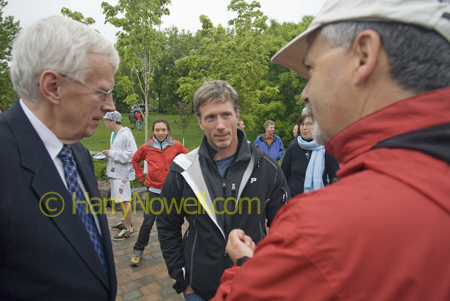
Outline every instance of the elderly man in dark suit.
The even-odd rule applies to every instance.
[[[117,285],[113,255],[107,221],[94,174],[93,162],[87,149],[78,140],[93,135],[105,113],[115,110],[111,94],[114,83],[114,74],[119,64],[119,58],[113,44],[94,30],[78,22],[59,16],[53,16],[41,20],[22,31],[14,42],[11,76],[14,87],[20,98],[9,110],[0,116],[0,230],[0,275],[0,300],[115,300]]]

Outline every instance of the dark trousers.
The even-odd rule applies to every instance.
[[[148,191],[148,203],[146,200],[146,206],[152,207],[145,210],[144,211],[144,220],[140,228],[138,238],[134,246],[133,251],[133,255],[142,255],[146,246],[147,246],[149,241],[151,230],[154,224],[156,219],[156,214],[154,213],[159,213],[161,206],[161,202],[156,200],[152,202],[151,200],[154,198],[159,198],[160,195],[150,191]],[[148,209],[148,213],[145,212]]]

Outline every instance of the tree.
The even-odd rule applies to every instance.
[[[138,96],[134,91],[134,86],[133,82],[136,78],[139,83],[138,87],[141,91],[144,97],[145,109],[143,113],[145,124],[145,141],[148,141],[148,112],[147,108],[150,91],[150,86],[155,70],[162,55],[161,51],[158,51],[161,47],[163,36],[157,27],[161,24],[161,16],[169,14],[169,10],[164,6],[170,4],[170,0],[120,0],[116,6],[112,6],[106,2],[102,2],[101,6],[105,15],[105,21],[120,29],[116,34],[118,40],[116,44],[117,49],[121,58],[121,63],[130,70],[130,77],[123,75],[119,80],[118,84],[122,86],[129,96],[123,101],[130,105],[138,104],[139,100]],[[119,16],[123,14],[123,18]]]
[[[74,20],[82,23],[86,25],[90,25],[95,24],[95,20],[93,18],[89,17],[85,18],[81,12],[76,11],[72,11],[69,9],[65,7],[64,6],[61,10],[61,12],[63,15],[68,17]]]
[[[301,99],[301,93],[307,83],[306,79],[300,77],[294,72],[283,66],[269,62],[268,64],[269,70],[266,74],[263,79],[269,86],[275,86],[279,89],[279,93],[275,96],[271,98],[261,98],[261,103],[269,105],[268,107],[261,107],[255,110],[254,114],[258,124],[262,126],[265,120],[270,119],[276,121],[277,133],[282,137],[286,146],[292,138],[292,127],[297,121],[301,114],[301,110],[305,107]],[[264,33],[265,39],[272,41],[270,50],[270,56],[273,56],[280,49],[299,34],[307,29],[313,19],[312,16],[307,15],[302,18],[302,21],[297,23],[291,22],[284,22],[282,25],[275,20],[271,20],[269,28]],[[276,102],[279,103],[279,109],[277,107]]]
[[[180,116],[180,118],[178,121],[174,119],[174,123],[179,127],[182,129],[183,135],[183,146],[184,144],[184,135],[191,119],[192,119],[193,109],[193,104],[192,102],[188,103],[183,99],[180,101],[178,101],[178,105],[173,105],[178,112]]]
[[[6,109],[18,98],[17,93],[14,91],[10,77],[10,73],[8,64],[11,62],[11,50],[12,42],[20,29],[20,21],[14,22],[14,17],[10,16],[3,17],[3,11],[4,7],[9,3],[4,0],[0,0],[0,91],[2,92],[0,95],[0,102]]]
[[[163,31],[164,37],[164,42],[160,50],[164,53],[154,73],[153,80],[151,84],[151,90],[156,93],[153,98],[158,101],[157,105],[159,112],[163,111],[172,114],[176,114],[176,111],[173,105],[177,103],[181,98],[176,92],[179,86],[177,82],[180,77],[188,76],[190,69],[184,66],[175,67],[175,61],[189,55],[190,49],[197,49],[201,38],[199,35],[195,35],[188,31],[183,30],[179,31],[176,27],[173,26]]]
[[[248,3],[243,0],[232,0],[227,9],[237,13],[237,17],[228,22],[230,28],[226,29],[221,26],[214,27],[209,18],[203,15],[200,18],[202,25],[201,35],[203,36],[199,49],[191,50],[190,55],[177,61],[177,66],[181,65],[190,67],[189,76],[180,78],[178,93],[191,102],[196,89],[209,79],[219,79],[226,80],[239,92],[240,109],[242,113],[249,114],[258,104],[262,97],[269,98],[275,96],[278,91],[277,87],[272,87],[262,82],[263,76],[268,72],[270,41],[264,40],[263,33],[266,28],[267,17],[259,10],[260,4],[255,1]],[[251,120],[251,115],[247,115],[247,121]]]

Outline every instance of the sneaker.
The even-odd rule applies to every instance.
[[[122,220],[121,222],[120,222],[117,224],[111,227],[111,230],[116,231],[121,231],[127,228],[125,226]],[[133,227],[133,225],[131,222],[131,227]]]
[[[124,229],[125,229],[125,226],[122,220],[121,222],[120,222],[117,224],[111,227],[111,230],[116,231],[120,231]]]
[[[118,235],[114,236],[114,238],[112,238],[116,241],[121,241],[126,239],[134,235],[135,233],[133,228],[130,230],[125,229],[121,231]]]
[[[138,267],[140,265],[141,261],[141,256],[139,255],[133,255],[133,256],[130,262],[130,265],[134,267]]]

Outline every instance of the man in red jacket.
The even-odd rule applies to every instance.
[[[450,239],[450,113],[450,6],[447,1],[412,0],[328,0],[309,28],[276,54],[273,61],[288,67],[309,81],[302,93],[302,99],[315,116],[314,139],[325,145],[328,152],[344,164],[337,175],[341,180],[326,188],[296,197],[279,211],[266,238],[255,247],[251,239],[241,230],[231,231],[226,250],[237,265],[224,272],[215,300],[450,300]]]

